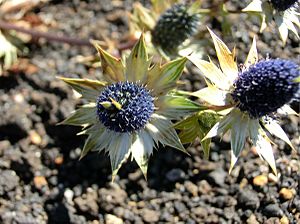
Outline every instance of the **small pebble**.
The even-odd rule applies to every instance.
[[[271,204],[267,205],[263,210],[263,213],[268,217],[281,217],[283,214],[283,212],[280,207],[276,204]]]
[[[42,142],[42,138],[35,130],[31,130],[29,133],[30,140],[33,144],[38,145],[40,145]]]
[[[219,168],[213,171],[208,175],[211,181],[215,184],[221,187],[224,185],[226,176],[227,176],[227,172],[224,171],[224,169]]]
[[[264,175],[260,175],[255,177],[254,176],[253,183],[256,187],[257,186],[261,187],[266,185],[268,182],[268,177]]]
[[[35,176],[34,179],[34,184],[37,189],[39,189],[43,188],[43,187],[48,185],[47,181],[44,176]]]
[[[145,208],[141,210],[141,215],[144,221],[152,223],[154,222],[154,223],[158,221],[159,219],[160,213],[158,211],[152,210]]]
[[[239,204],[244,207],[255,210],[256,209],[259,207],[260,201],[256,192],[251,190],[245,189],[244,190],[240,190],[240,191],[237,198]]]
[[[105,224],[123,224],[123,220],[122,219],[117,217],[117,216],[110,214],[106,214],[105,217]]]
[[[295,194],[296,194],[295,189],[282,188],[279,193],[280,197],[284,199],[285,200],[289,200],[293,198]]]
[[[61,165],[63,162],[64,161],[62,156],[57,156],[59,157],[56,157],[54,161],[56,163],[54,164]]]
[[[193,183],[190,181],[186,181],[184,184],[185,187],[188,192],[195,197],[196,196],[198,196],[198,186]]]
[[[64,196],[66,200],[69,204],[73,204],[72,200],[73,200],[74,193],[71,189],[67,188],[64,193]]]
[[[289,224],[289,219],[285,216],[283,216],[280,220],[280,224]]]
[[[185,176],[185,175],[184,171],[178,168],[174,168],[176,169],[171,169],[170,171],[166,173],[166,177],[169,181],[174,182],[178,181],[183,180],[183,179]]]
[[[246,220],[247,224],[259,224],[259,222],[257,220],[255,215],[253,214],[251,214],[249,218]]]

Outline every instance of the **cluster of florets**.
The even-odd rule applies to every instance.
[[[196,33],[199,20],[199,16],[196,14],[190,14],[188,11],[188,6],[184,4],[175,4],[174,6],[163,13],[160,17],[156,24],[156,25],[152,31],[152,42],[156,45],[161,47],[165,52],[170,53],[174,53],[179,46],[187,39]]]
[[[274,112],[285,104],[291,101],[295,95],[299,90],[299,84],[294,81],[300,74],[299,66],[295,63],[293,61],[280,59],[272,59],[268,60],[262,60],[251,66],[247,70],[240,73],[238,78],[235,83],[235,88],[231,94],[235,102],[238,102],[238,108],[242,111],[248,112],[251,117],[255,118],[259,118],[270,113]]]
[[[270,0],[271,3],[274,8],[278,11],[284,11],[294,6],[298,3],[299,3],[299,0]]]
[[[145,125],[154,111],[154,100],[149,91],[144,87],[138,84],[131,82],[125,81],[127,82],[119,82],[108,86],[102,91],[97,100],[97,114],[100,121],[102,123],[109,129],[118,132],[131,132],[136,131],[145,126]],[[110,107],[103,106],[103,103],[113,101],[118,103],[121,108],[117,108],[117,106],[112,103]]]

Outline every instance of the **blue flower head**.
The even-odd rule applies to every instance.
[[[295,63],[293,61],[280,59],[272,59],[270,60],[263,60],[251,66],[245,71],[240,73],[234,85],[235,88],[231,95],[238,104],[238,106],[241,111],[248,112],[251,117],[255,118],[259,118],[270,113],[274,112],[285,104],[291,101],[299,90],[299,83],[292,81],[300,75],[299,66]]]
[[[103,90],[98,98],[97,103],[97,114],[101,122],[109,129],[118,132],[129,132],[136,131],[145,126],[145,125],[154,111],[154,107],[153,98],[150,94],[149,90],[140,85],[130,82],[126,81],[124,82],[119,82],[108,86]],[[120,105],[119,109],[115,105],[111,104],[111,107],[107,107],[103,106],[103,103],[113,101]]]

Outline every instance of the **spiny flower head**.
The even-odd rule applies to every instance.
[[[270,0],[272,5],[276,10],[280,11],[284,11],[294,6],[295,6],[298,1],[299,0]]]
[[[181,44],[188,38],[196,33],[199,20],[199,15],[195,14],[189,12],[189,7],[184,4],[174,4],[171,8],[167,10],[161,15],[152,31],[152,42],[156,45],[160,47],[166,52],[170,53],[174,53],[180,44]]]
[[[223,135],[229,130],[231,134],[231,162],[230,171],[231,171],[244,147],[246,139],[249,137],[259,156],[267,161],[275,174],[277,174],[274,156],[272,150],[271,141],[266,132],[279,138],[284,141],[292,148],[294,148],[288,137],[275,119],[271,119],[268,115],[276,112],[284,114],[297,114],[286,103],[292,100],[296,95],[299,90],[299,65],[292,61],[283,59],[271,59],[258,61],[255,37],[241,72],[235,61],[235,55],[228,48],[222,40],[209,30],[213,40],[220,66],[220,68],[211,61],[204,61],[192,55],[188,57],[200,70],[203,75],[208,79],[208,87],[207,87],[191,94],[206,102],[209,108],[218,112],[223,116],[211,129],[201,141],[204,141],[220,134]]]
[[[60,78],[70,85],[86,99],[89,103],[76,110],[72,115],[62,122],[63,124],[83,126],[83,130],[81,134],[89,135],[82,151],[81,157],[85,156],[89,151],[106,151],[110,156],[113,180],[122,164],[128,159],[129,155],[136,161],[145,176],[147,175],[148,161],[153,149],[158,147],[159,143],[172,147],[185,152],[185,148],[183,147],[171,121],[179,119],[189,113],[199,110],[199,106],[185,97],[176,93],[177,82],[183,71],[187,58],[181,58],[169,62],[163,65],[157,64],[152,64],[150,68],[151,61],[148,57],[143,34],[136,44],[125,62],[112,56],[101,48],[96,41],[92,42],[95,46],[99,53],[105,81],[82,79]]]
[[[279,59],[272,59],[268,60],[262,60],[252,65],[246,70],[240,73],[234,84],[235,88],[231,95],[238,104],[238,108],[242,111],[248,112],[251,117],[255,118],[259,118],[274,112],[285,104],[290,102],[295,96],[299,89],[299,84],[293,81],[300,75],[299,67],[294,61]]]
[[[120,132],[130,132],[137,131],[141,128],[143,128],[148,121],[154,111],[154,100],[149,91],[144,87],[135,83],[126,81],[124,82],[120,82],[107,86],[101,93],[97,100],[97,113],[100,121],[108,128],[113,131]]]

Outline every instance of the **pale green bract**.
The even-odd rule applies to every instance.
[[[163,65],[155,64],[150,66],[151,61],[148,57],[143,34],[124,63],[106,52],[95,42],[93,43],[98,51],[101,61],[101,66],[103,70],[104,81],[84,79],[60,78],[68,84],[75,90],[83,96],[89,103],[76,110],[72,115],[60,123],[62,124],[83,126],[83,131],[79,134],[84,134],[88,136],[81,154],[81,158],[85,156],[89,151],[103,151],[107,152],[110,158],[112,170],[112,179],[114,179],[122,164],[131,156],[137,163],[141,169],[145,177],[147,176],[148,160],[154,148],[158,148],[159,144],[172,147],[181,151],[186,152],[173,126],[172,120],[177,120],[192,112],[199,111],[200,106],[183,96],[176,93],[175,89],[178,81],[183,71],[187,58],[180,58],[167,63]],[[108,128],[102,123],[97,115],[97,99],[106,87],[116,83],[136,83],[149,91],[153,98],[154,110],[146,124],[138,130],[127,132],[120,132],[114,131]],[[123,110],[120,104],[118,110]],[[104,102],[111,105],[110,102]]]

